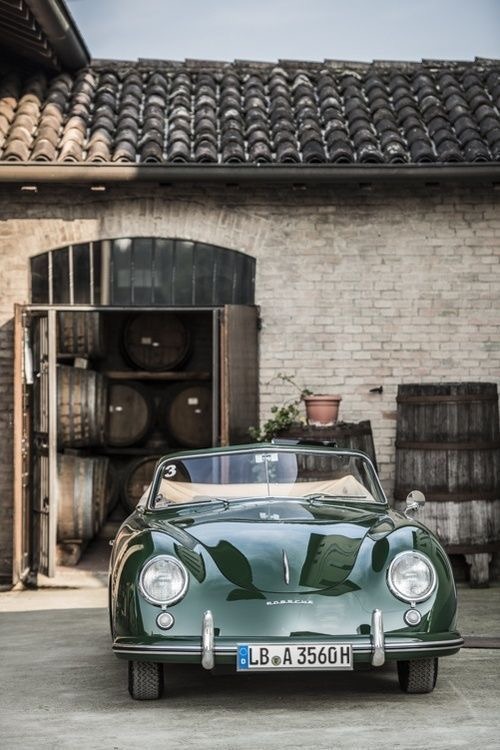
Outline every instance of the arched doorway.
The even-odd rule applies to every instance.
[[[16,455],[15,466],[15,578],[36,579],[37,573],[54,574],[56,542],[62,536],[57,507],[61,492],[61,465],[77,462],[82,472],[94,462],[106,461],[122,475],[129,465],[176,449],[242,442],[248,440],[248,427],[258,422],[258,310],[254,305],[255,259],[235,250],[181,239],[131,237],[68,245],[31,257],[31,304],[16,309],[16,380],[18,384],[15,408]],[[131,442],[110,441],[110,415],[129,407],[112,399],[111,394],[123,394],[124,387],[135,396],[143,398],[149,411],[146,426]],[[160,346],[170,347],[166,330],[185,337],[183,354],[174,361],[157,357]],[[66,438],[62,417],[78,422],[76,443]],[[124,334],[134,329],[133,345],[148,356],[137,359],[127,348]],[[96,424],[92,439],[82,438],[81,424],[87,420]],[[107,395],[86,403],[98,391]],[[137,412],[131,412],[128,423],[138,419]],[[180,413],[170,406],[181,403]],[[100,429],[105,438],[95,437]]]

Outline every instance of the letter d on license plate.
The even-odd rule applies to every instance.
[[[305,644],[288,645],[274,644],[237,644],[237,671],[266,670],[270,671],[285,670],[349,670],[353,669],[352,654],[352,646],[348,644]]]

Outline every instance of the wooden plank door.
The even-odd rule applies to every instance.
[[[14,581],[22,580],[35,585],[38,572],[51,577],[55,575],[57,523],[57,430],[56,309],[31,314],[29,307],[15,306],[15,372],[14,437],[15,441],[14,458]]]
[[[250,442],[248,432],[249,426],[258,426],[259,414],[258,365],[258,308],[253,306],[226,305],[221,312],[220,346],[221,364],[220,371],[221,445]]]

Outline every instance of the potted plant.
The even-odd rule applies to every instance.
[[[330,426],[336,423],[338,414],[341,397],[318,394],[314,394],[309,388],[299,388],[292,376],[279,372],[276,377],[282,381],[290,384],[298,391],[298,395],[295,399],[286,401],[280,406],[271,407],[271,417],[259,428],[251,427],[248,432],[255,441],[268,441],[287,430],[298,421],[303,421],[300,417],[300,407],[303,402],[305,407],[307,424],[314,426]]]
[[[306,411],[307,423],[312,426],[319,426],[324,427],[333,425],[337,422],[341,396],[335,395],[311,394],[303,397]]]

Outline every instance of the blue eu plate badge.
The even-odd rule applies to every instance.
[[[243,670],[248,669],[249,659],[249,649],[248,645],[244,644],[239,644],[237,648],[237,670]]]

